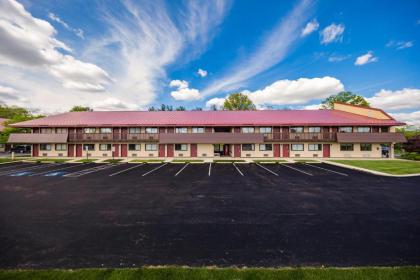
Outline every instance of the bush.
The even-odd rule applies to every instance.
[[[404,159],[411,160],[420,161],[420,154],[416,153],[405,153],[401,155],[401,158]]]

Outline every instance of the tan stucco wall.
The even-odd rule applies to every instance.
[[[253,150],[255,151],[246,151],[242,150],[242,144],[241,147],[241,157],[250,157],[250,158],[254,157],[258,158],[269,157],[273,157],[273,151],[260,151],[259,148],[259,144],[254,144],[255,149]],[[273,144],[271,143],[265,143],[268,144]],[[274,147],[273,148],[274,150]]]
[[[353,151],[340,151],[340,144],[336,143],[335,143],[331,145],[331,157],[335,157],[358,158],[380,158],[382,157],[381,152],[381,148],[380,144],[372,144],[372,151],[360,151],[360,144],[355,142],[353,147],[354,147]]]
[[[198,144],[197,147],[197,157],[213,157],[214,155],[214,149],[212,144]]]
[[[67,150],[63,151],[56,151],[55,148],[55,144],[51,144],[51,150],[49,151],[45,151],[39,150],[39,156],[44,157],[42,156],[51,157],[67,157],[68,152]],[[58,155],[61,154],[63,155]]]
[[[381,111],[368,108],[352,106],[347,104],[335,103],[334,106],[334,110],[338,110],[369,117],[379,119],[390,119],[390,117],[385,114]]]

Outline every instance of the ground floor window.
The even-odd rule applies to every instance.
[[[272,144],[260,144],[259,146],[259,150],[262,151],[272,151]]]
[[[245,151],[254,151],[255,149],[255,148],[254,144],[242,144],[242,150]]]
[[[50,151],[51,149],[51,144],[40,144],[40,150],[43,151]]]
[[[175,144],[175,150],[178,151],[187,151],[187,144]]]
[[[112,148],[111,144],[100,144],[99,149],[101,151],[110,151]]]
[[[131,151],[140,151],[141,149],[141,144],[129,144],[128,146],[128,150]]]
[[[148,151],[156,151],[157,149],[157,144],[146,144],[145,146],[145,150]]]
[[[308,147],[309,151],[321,151],[322,149],[322,144],[309,144]]]
[[[88,151],[94,151],[95,149],[95,144],[84,144],[83,146],[83,150]]]
[[[364,143],[360,144],[360,151],[372,151],[372,144],[369,144]]]
[[[304,149],[304,144],[292,144],[291,146],[291,150],[294,151],[303,151]]]
[[[340,144],[340,151],[353,151],[353,144]]]
[[[55,146],[55,150],[58,151],[66,151],[67,149],[67,145],[65,144],[56,144]]]

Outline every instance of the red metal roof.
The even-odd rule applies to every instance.
[[[17,127],[108,127],[131,126],[249,126],[277,126],[300,125],[379,125],[401,125],[405,124],[394,120],[381,120],[336,110],[263,110],[259,111],[160,111],[156,112],[140,111],[105,111],[83,112],[70,112],[14,124]]]

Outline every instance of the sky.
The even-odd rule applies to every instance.
[[[75,105],[89,106],[97,110],[146,110],[151,106],[169,105],[208,109],[211,105],[221,106],[228,93],[241,92],[249,96],[259,109],[317,109],[323,99],[344,90],[363,95],[372,106],[382,108],[399,120],[420,126],[420,0],[385,1],[330,1],[322,0],[274,1],[192,0],[188,1],[80,0],[0,0],[0,102],[9,105],[25,106],[35,112],[50,114],[66,111]]]

